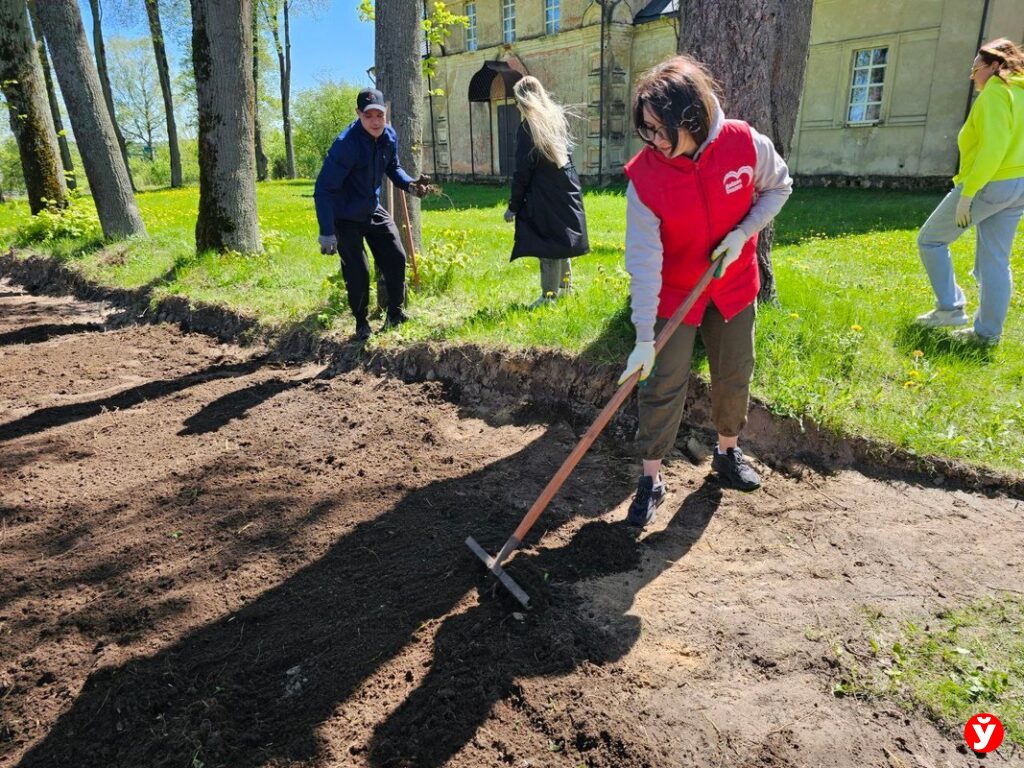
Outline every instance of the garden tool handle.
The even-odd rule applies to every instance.
[[[400,190],[400,195],[406,226],[405,226],[413,276],[413,285],[418,289],[420,285],[416,259],[415,247],[413,242],[411,230],[411,222],[407,202],[405,190]]]
[[[639,379],[640,371],[636,371],[620,385],[615,394],[601,412],[536,500],[510,539],[521,542],[581,459],[631,393]],[[712,261],[710,265],[685,300],[665,324],[655,341],[656,354],[662,349],[707,287],[724,258],[724,254]],[[498,562],[505,558],[499,555]]]

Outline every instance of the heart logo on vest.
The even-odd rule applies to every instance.
[[[731,194],[741,190],[745,184],[753,181],[753,170],[749,165],[745,165],[736,170],[727,172],[723,179],[724,189],[727,194]],[[744,183],[744,176],[748,178]]]

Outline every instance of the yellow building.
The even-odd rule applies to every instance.
[[[621,174],[623,165],[641,146],[632,128],[630,114],[631,85],[641,72],[674,52],[678,35],[678,0],[459,0],[448,7],[470,18],[469,28],[456,28],[442,52],[429,88],[442,90],[445,95],[427,97],[423,152],[424,166],[441,177],[503,179],[511,172],[514,137],[519,118],[510,89],[523,73],[537,76],[560,102],[573,106],[580,119],[574,127],[579,142],[573,158],[581,176],[595,183]],[[955,139],[969,104],[969,70],[979,41],[1003,35],[1019,42],[1024,34],[1024,0],[815,0],[804,90],[789,163],[795,174],[841,181],[877,177],[894,182],[929,183],[953,175],[956,161]]]

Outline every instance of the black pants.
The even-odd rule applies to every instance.
[[[369,247],[377,267],[384,279],[387,290],[389,312],[399,308],[405,303],[405,269],[406,257],[397,227],[386,209],[378,207],[368,222],[335,220],[342,274],[346,284],[349,306],[357,321],[366,321],[368,313],[369,293],[369,265],[364,246],[364,240]]]

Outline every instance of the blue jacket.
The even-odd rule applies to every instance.
[[[324,236],[335,235],[335,220],[368,222],[379,204],[380,189],[384,172],[400,189],[407,190],[413,179],[399,166],[397,134],[389,124],[376,141],[356,119],[339,134],[328,152],[314,187],[314,199],[320,234]]]

